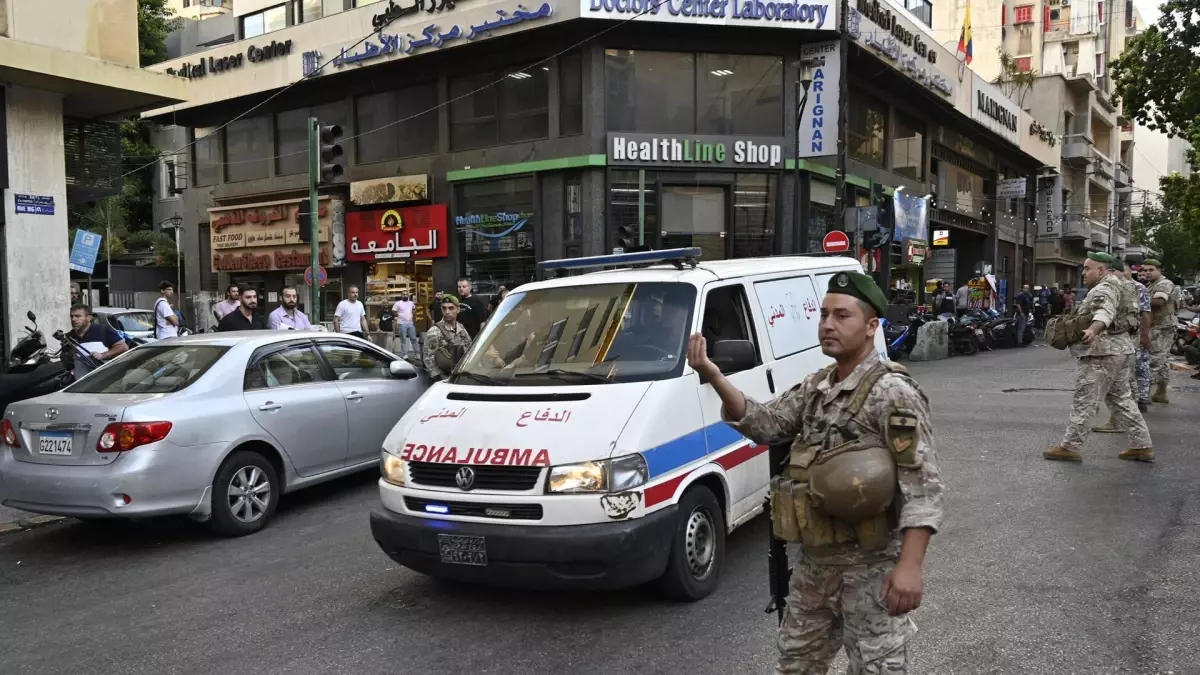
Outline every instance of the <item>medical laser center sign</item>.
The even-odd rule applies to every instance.
[[[820,30],[833,30],[837,25],[835,0],[819,0],[807,2],[780,0],[580,0],[581,16],[587,18],[633,19],[645,21],[707,25],[731,25]]]

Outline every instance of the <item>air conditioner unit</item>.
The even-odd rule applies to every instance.
[[[1051,21],[1056,21],[1060,20],[1061,10],[1057,9],[1052,9],[1050,13],[1050,17]]]
[[[1061,0],[1060,5],[1064,7],[1067,7],[1071,5],[1070,0]]]

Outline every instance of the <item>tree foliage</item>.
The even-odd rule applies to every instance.
[[[1000,72],[992,83],[996,85],[1010,98],[1014,100],[1023,108],[1023,101],[1038,79],[1037,70],[1024,70],[1019,67],[1015,58],[1002,47],[998,47],[997,51],[999,56]]]
[[[1200,270],[1200,228],[1196,227],[1196,213],[1186,217],[1185,213],[1188,209],[1197,210],[1198,205],[1187,206],[1184,195],[1188,193],[1200,194],[1200,186],[1195,185],[1197,180],[1174,176],[1163,179],[1164,199],[1160,202],[1149,202],[1133,220],[1131,234],[1133,243],[1147,246],[1157,252],[1167,275],[1175,278],[1192,279]]]
[[[138,0],[138,26],[140,65],[144,67],[166,60],[167,55],[165,43],[168,34],[179,27],[182,20],[174,15],[174,10],[167,6],[166,0]]]
[[[1159,188],[1162,194],[1162,222],[1146,228],[1144,236],[1150,237],[1151,245],[1162,253],[1169,274],[1191,276],[1200,270],[1200,176],[1195,173],[1200,167],[1200,52],[1200,0],[1169,0],[1160,6],[1161,14],[1157,23],[1127,42],[1124,53],[1111,66],[1117,95],[1123,103],[1125,114],[1152,129],[1187,139],[1193,145],[1188,158],[1194,172],[1190,178],[1175,175],[1164,177]]]

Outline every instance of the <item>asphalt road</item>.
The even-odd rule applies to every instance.
[[[442,584],[398,568],[377,549],[368,532],[367,513],[375,504],[374,476],[364,476],[292,496],[281,505],[276,523],[260,534],[237,540],[212,539],[201,529],[178,521],[94,527],[69,521],[0,536],[0,673],[139,674],[242,672],[266,674],[383,673],[665,673],[696,674],[769,673],[775,656],[773,618],[762,613],[766,602],[765,523],[761,518],[731,536],[722,585],[714,596],[690,606],[664,602],[642,588],[615,594],[533,594]],[[1093,435],[1080,465],[1045,462],[1039,452],[1062,437],[1074,365],[1063,353],[1034,347],[911,366],[934,406],[938,450],[949,492],[946,530],[935,538],[927,564],[927,591],[911,653],[911,672],[949,674],[1200,673],[1200,610],[1191,598],[1200,584],[1200,456],[1195,434],[1200,384],[1175,374],[1172,404],[1148,414],[1159,460],[1154,466],[1118,461],[1123,437]]]

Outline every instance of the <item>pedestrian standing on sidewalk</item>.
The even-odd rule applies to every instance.
[[[482,298],[474,294],[472,282],[465,277],[459,279],[457,283],[460,305],[460,312],[457,319],[465,328],[473,340],[479,333],[481,326],[488,316],[487,302]]]
[[[155,338],[159,340],[176,337],[178,333],[179,319],[171,305],[171,300],[174,295],[174,285],[169,281],[163,281],[160,285],[160,296],[156,301],[154,306],[155,324]]]
[[[1092,323],[1084,330],[1081,342],[1071,345],[1071,352],[1078,360],[1073,406],[1062,443],[1043,451],[1043,457],[1049,460],[1083,461],[1079,451],[1086,439],[1090,422],[1103,401],[1107,402],[1121,428],[1127,431],[1131,447],[1117,455],[1123,460],[1153,461],[1154,453],[1148,428],[1131,395],[1129,374],[1133,357],[1133,343],[1129,332],[1138,325],[1137,301],[1130,295],[1122,302],[1123,291],[1118,280],[1108,273],[1113,257],[1106,253],[1089,253],[1083,269],[1084,284],[1090,289],[1076,309],[1075,315],[1089,318]]]
[[[218,324],[217,329],[220,332],[252,330],[264,330],[268,328],[267,323],[260,314],[256,313],[257,303],[257,291],[252,288],[246,288],[241,290],[239,306],[236,310],[225,315]]]
[[[240,303],[241,294],[238,284],[234,283],[227,286],[226,298],[213,306],[212,313],[215,319],[218,323],[229,313],[236,310]]]
[[[347,297],[338,304],[335,311],[334,324],[335,332],[352,335],[364,339],[369,335],[369,328],[366,310],[362,303],[358,300],[359,290],[357,286],[352,285],[348,287]]]
[[[443,319],[426,332],[423,345],[422,360],[430,376],[435,382],[446,378],[465,354],[472,341],[464,326],[458,320],[460,301],[453,294],[442,294],[442,309]]]
[[[1025,332],[1029,317],[1033,309],[1033,298],[1029,285],[1023,285],[1021,292],[1017,294],[1015,299],[1016,313],[1016,334],[1014,344],[1023,347],[1028,345],[1024,340]]]
[[[272,330],[308,330],[312,327],[310,321],[303,311],[298,310],[298,290],[291,286],[287,286],[282,289],[280,306],[273,311],[268,317],[268,328]]]
[[[967,311],[969,304],[969,294],[970,292],[968,284],[964,282],[958,289],[955,294],[955,307],[957,315],[960,316]]]
[[[420,354],[420,349],[415,326],[415,303],[410,298],[407,292],[404,292],[394,304],[392,310],[395,320],[396,337],[399,342],[398,350],[402,358],[408,359],[410,342],[412,349],[412,353]]]
[[[1168,359],[1177,328],[1177,309],[1180,295],[1174,283],[1161,274],[1161,262],[1156,259],[1147,259],[1143,265],[1143,272],[1146,278],[1151,301],[1151,352],[1150,356],[1151,382],[1155,390],[1150,398],[1153,403],[1169,404],[1167,389],[1169,384],[1169,372]]]
[[[723,418],[741,433],[760,444],[792,442],[791,463],[771,483],[772,511],[789,514],[771,524],[778,538],[803,543],[803,558],[793,567],[786,611],[779,629],[777,673],[826,673],[838,649],[845,647],[851,674],[907,672],[907,644],[917,629],[907,614],[920,606],[923,595],[923,562],[930,538],[942,525],[943,486],[937,469],[928,400],[902,367],[881,357],[874,347],[874,336],[888,304],[883,293],[866,274],[839,272],[832,277],[822,304],[819,334],[822,352],[837,361],[766,405],[755,402],[729,382],[707,355],[706,340],[700,332],[688,339],[688,363],[721,397]],[[879,481],[858,480],[869,475],[882,476]]]

